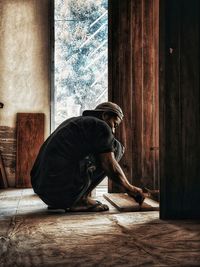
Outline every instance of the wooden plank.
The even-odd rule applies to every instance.
[[[165,150],[166,130],[165,124],[166,102],[166,90],[165,86],[166,82],[166,73],[165,69],[166,63],[166,52],[167,42],[166,37],[167,39],[166,28],[166,4],[165,0],[160,0],[159,7],[159,146],[160,150],[159,152],[160,158],[159,162],[160,172],[160,192],[161,190],[160,199],[160,217],[163,218],[166,216],[166,211],[165,204],[163,203],[167,203],[166,187],[167,183],[166,179],[165,178]]]
[[[0,154],[0,187],[2,188],[6,188],[8,187],[8,183],[6,173],[4,166],[3,160],[1,155],[1,151]]]
[[[138,211],[155,211],[159,210],[159,203],[151,199],[147,198],[146,198],[141,206],[131,197],[129,196],[125,193],[108,193],[103,195],[106,200],[108,201],[121,212]]]
[[[154,57],[153,64],[153,73],[154,77],[153,82],[152,88],[153,86],[153,114],[154,120],[153,118],[154,123],[153,132],[153,147],[149,148],[153,150],[154,156],[153,179],[153,188],[159,190],[160,186],[160,176],[159,155],[159,149],[160,151],[159,144],[159,78],[160,80],[159,73],[159,20],[160,0],[154,0],[153,3],[153,59]]]
[[[153,87],[154,79],[153,67],[154,65],[153,51],[154,46],[153,37],[153,0],[149,0],[147,1],[143,1],[143,11],[142,15],[143,27],[143,39],[142,37],[143,45],[143,74],[142,81],[143,79],[142,102],[143,112],[142,125],[142,141],[143,145],[142,150],[142,158],[143,162],[142,167],[142,180],[144,186],[152,186],[153,182],[154,170],[153,171],[154,165],[154,155],[153,150],[149,149],[153,146],[154,120],[153,108],[154,100],[154,85]]]
[[[7,178],[9,186],[14,186],[15,182],[15,178],[16,158],[16,128],[4,126],[0,126],[0,149],[3,160],[4,166],[6,173]]]
[[[108,85],[109,89],[109,100],[119,104],[122,108],[125,114],[124,120],[123,121],[116,133],[116,137],[122,142],[125,147],[126,152],[123,157],[120,163],[129,181],[131,181],[132,177],[132,153],[133,155],[132,146],[132,114],[131,110],[132,92],[132,88],[131,57],[132,53],[131,42],[131,8],[130,10],[131,1],[123,1],[117,0],[114,2],[109,0],[109,52],[108,56],[109,64],[108,63],[109,69],[108,68],[109,76],[109,81]],[[119,192],[123,190],[113,183],[109,182],[109,192]]]
[[[143,125],[143,107],[142,103],[143,99],[143,47],[142,38],[143,34],[142,30],[143,28],[142,23],[142,19],[143,1],[132,1],[131,9],[132,13],[132,26],[131,24],[133,34],[131,35],[132,41],[132,51],[133,49],[132,60],[133,64],[132,71],[132,92],[133,90],[132,99],[132,114],[133,112],[132,121],[132,145],[133,149],[132,162],[133,169],[132,174],[132,182],[139,187],[141,183],[141,179],[143,171],[143,160],[142,149],[143,145],[142,141],[143,137],[142,133]]]
[[[31,187],[30,175],[30,171],[37,155],[40,147],[44,141],[44,113],[17,113],[17,148],[16,171],[16,187]]]

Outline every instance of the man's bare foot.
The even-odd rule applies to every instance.
[[[88,198],[83,198],[78,201],[75,205],[70,208],[69,209],[68,211],[78,212],[82,211],[87,212],[96,212],[105,211],[109,210],[109,207],[105,204],[103,204],[99,201],[95,200],[90,197],[86,197]]]

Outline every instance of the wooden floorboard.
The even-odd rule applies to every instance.
[[[33,193],[32,189],[10,189],[8,190],[0,190],[0,266],[9,267],[17,266],[24,267],[36,266],[39,267],[58,266],[62,267],[67,266],[73,267],[78,266],[84,267],[97,266],[101,267],[108,266],[120,267],[125,266],[129,267],[138,266],[200,266],[200,225],[199,221],[165,221],[159,220],[159,215],[158,211],[145,212],[120,212],[109,203],[102,197],[98,198],[102,202],[106,203],[110,206],[110,210],[105,212],[95,212],[87,213],[83,212],[75,213],[53,213],[48,212],[46,205]]]

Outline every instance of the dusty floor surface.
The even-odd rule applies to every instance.
[[[200,266],[200,221],[160,221],[158,212],[135,212],[119,213],[115,208],[111,207],[109,212],[97,213],[51,213],[47,211],[45,204],[35,195],[31,189],[11,189],[9,190],[0,190],[0,266],[15,266],[24,267],[31,266],[44,267],[48,266],[73,267],[98,266],[102,267],[107,266],[151,266]]]

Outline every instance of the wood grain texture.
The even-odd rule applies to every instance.
[[[200,13],[200,2],[196,0],[189,2],[185,0],[181,1],[170,1],[162,1],[162,6],[161,10],[162,14],[160,18],[161,26],[160,42],[161,46],[160,53],[160,112],[160,135],[161,193],[161,218],[200,218],[200,208],[197,204],[200,200],[199,187],[200,189],[200,167],[199,163],[200,153],[200,142],[199,138],[200,134],[200,87],[199,82],[200,68],[199,64],[200,46],[200,23],[199,19]]]
[[[8,267],[19,266],[28,267],[32,266],[43,267],[57,266],[62,267],[66,266],[75,267],[79,266],[84,267],[94,266],[103,267],[107,267],[162,266],[177,266],[181,267],[185,266],[199,266],[200,260],[200,225],[198,221],[185,220],[169,221],[159,220],[159,214],[157,211],[149,212],[131,212],[121,213],[115,209],[115,212],[108,211],[104,212],[94,212],[64,213],[50,214],[47,210],[46,205],[35,195],[31,189],[0,190],[0,203],[2,203],[0,211],[0,266],[4,266]]]
[[[141,206],[131,197],[126,194],[122,193],[106,193],[108,194],[104,194],[104,198],[107,200],[115,207],[121,212],[140,211],[154,211],[159,210],[159,203],[151,199],[147,198],[144,201]]]
[[[152,188],[153,183],[154,169],[153,171],[154,165],[154,155],[153,150],[149,149],[154,146],[153,140],[154,134],[154,116],[153,112],[154,98],[154,77],[153,68],[154,64],[153,51],[153,7],[153,0],[150,0],[143,2],[143,12],[142,16],[143,24],[143,36],[142,40],[143,44],[143,75],[142,79],[143,83],[143,94],[142,105],[143,109],[142,112],[143,118],[142,122],[143,126],[142,132],[143,144],[142,151],[143,163],[143,167],[142,180],[145,185]]]
[[[130,182],[140,186],[147,186],[153,188],[157,188],[159,183],[158,146],[159,142],[158,137],[158,102],[158,26],[159,6],[159,1],[149,1],[145,0],[139,1],[134,0],[132,1],[127,0],[123,1],[109,1],[109,62],[108,66],[109,76],[109,99],[121,106],[124,112],[125,116],[122,126],[118,130],[117,136],[125,146],[125,154],[120,163],[127,177]],[[110,191],[117,192],[116,188],[111,185]]]
[[[125,112],[128,107],[131,108],[132,90],[132,84],[131,61],[130,59],[132,54],[131,41],[131,18],[130,1],[120,1],[118,0],[114,2],[110,0],[109,5],[109,56],[108,54],[109,60],[108,68],[109,74],[109,99],[114,102],[120,105]],[[119,140],[123,143],[126,149],[126,152],[121,161],[120,164],[129,180],[131,180],[132,174],[132,112],[127,112],[122,123],[119,130],[116,135]],[[120,192],[121,190],[118,186],[113,183],[111,184],[109,180],[109,191]]]
[[[30,171],[37,155],[40,147],[44,141],[44,113],[17,113],[17,147],[16,170],[16,187],[31,187],[30,175]]]
[[[6,188],[8,187],[8,183],[6,174],[3,160],[1,155],[1,151],[0,153],[0,187],[2,188]]]
[[[182,12],[185,16],[182,22],[181,33],[181,57],[180,76],[181,77],[180,86],[182,89],[181,101],[182,107],[182,131],[181,135],[182,151],[182,180],[184,181],[183,206],[184,212],[188,212],[191,208],[191,206],[195,206],[200,199],[199,193],[200,185],[200,168],[199,164],[200,154],[200,85],[199,81],[200,77],[200,19],[199,21],[200,13],[200,5],[199,1],[193,0],[193,7],[188,8],[188,2],[184,0],[182,3]]]
[[[132,143],[133,149],[132,162],[133,174],[132,181],[137,185],[139,185],[142,178],[143,170],[143,135],[142,137],[143,126],[143,78],[142,80],[143,74],[143,45],[141,41],[143,37],[142,28],[143,22],[143,18],[142,14],[143,10],[143,1],[132,1],[132,29],[134,33],[132,36],[132,50],[133,48],[132,61],[133,65],[132,72],[133,94],[132,99],[132,114],[134,114],[132,120],[133,125],[132,132]]]
[[[9,187],[10,186],[14,186],[15,184],[15,178],[16,158],[16,128],[5,126],[0,126],[0,149],[4,165]]]

